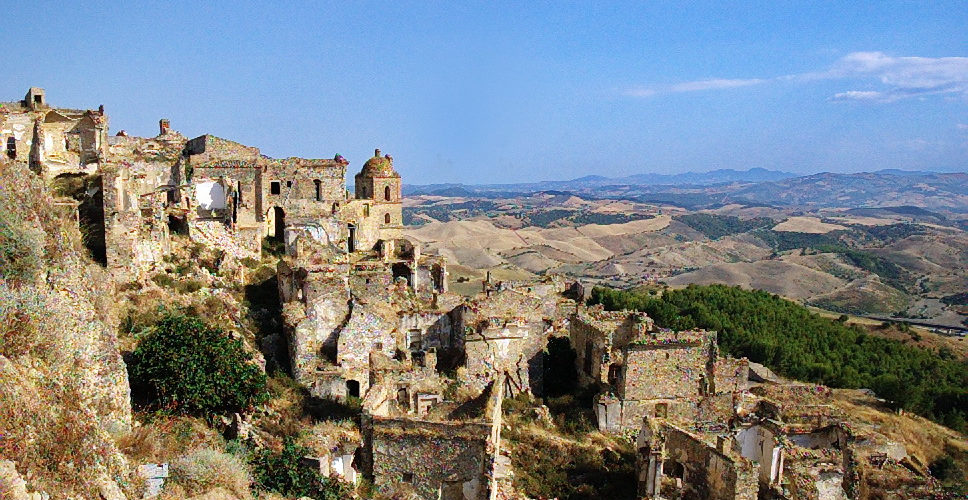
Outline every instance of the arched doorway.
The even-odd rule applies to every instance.
[[[434,289],[439,292],[445,292],[445,274],[442,268],[439,264],[436,264],[432,267],[431,274],[433,281]]]
[[[274,228],[272,236],[276,239],[281,241],[284,237],[285,227],[285,211],[281,207],[275,206],[273,210]]]
[[[346,380],[347,396],[349,397],[360,398],[360,382],[356,380]]]
[[[412,287],[412,273],[410,267],[403,263],[398,262],[392,265],[391,270],[394,281],[398,278],[402,277],[406,279],[407,285]]]

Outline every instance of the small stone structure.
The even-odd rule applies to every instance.
[[[153,464],[145,464],[138,467],[138,476],[145,480],[145,489],[144,498],[152,498],[158,496],[161,492],[164,485],[165,481],[169,476],[169,465],[166,463]]]

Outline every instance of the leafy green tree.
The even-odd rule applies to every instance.
[[[134,351],[129,369],[134,386],[145,391],[153,407],[210,418],[215,415],[242,411],[262,402],[268,397],[265,373],[252,362],[252,356],[244,348],[242,342],[215,328],[208,327],[197,317],[178,314],[168,314],[150,330]]]

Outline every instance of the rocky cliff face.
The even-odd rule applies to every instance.
[[[130,397],[126,369],[117,346],[114,292],[106,272],[90,260],[79,230],[73,206],[58,203],[40,180],[22,164],[0,164],[0,464],[4,465],[0,480],[0,491],[45,491],[53,497],[118,498],[128,467],[111,437],[127,431],[131,425]]]

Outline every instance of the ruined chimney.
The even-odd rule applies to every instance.
[[[381,151],[378,147],[375,151],[374,156],[376,157],[380,157],[381,155]]]
[[[166,135],[170,130],[170,124],[169,119],[164,118],[159,120],[159,135]]]

